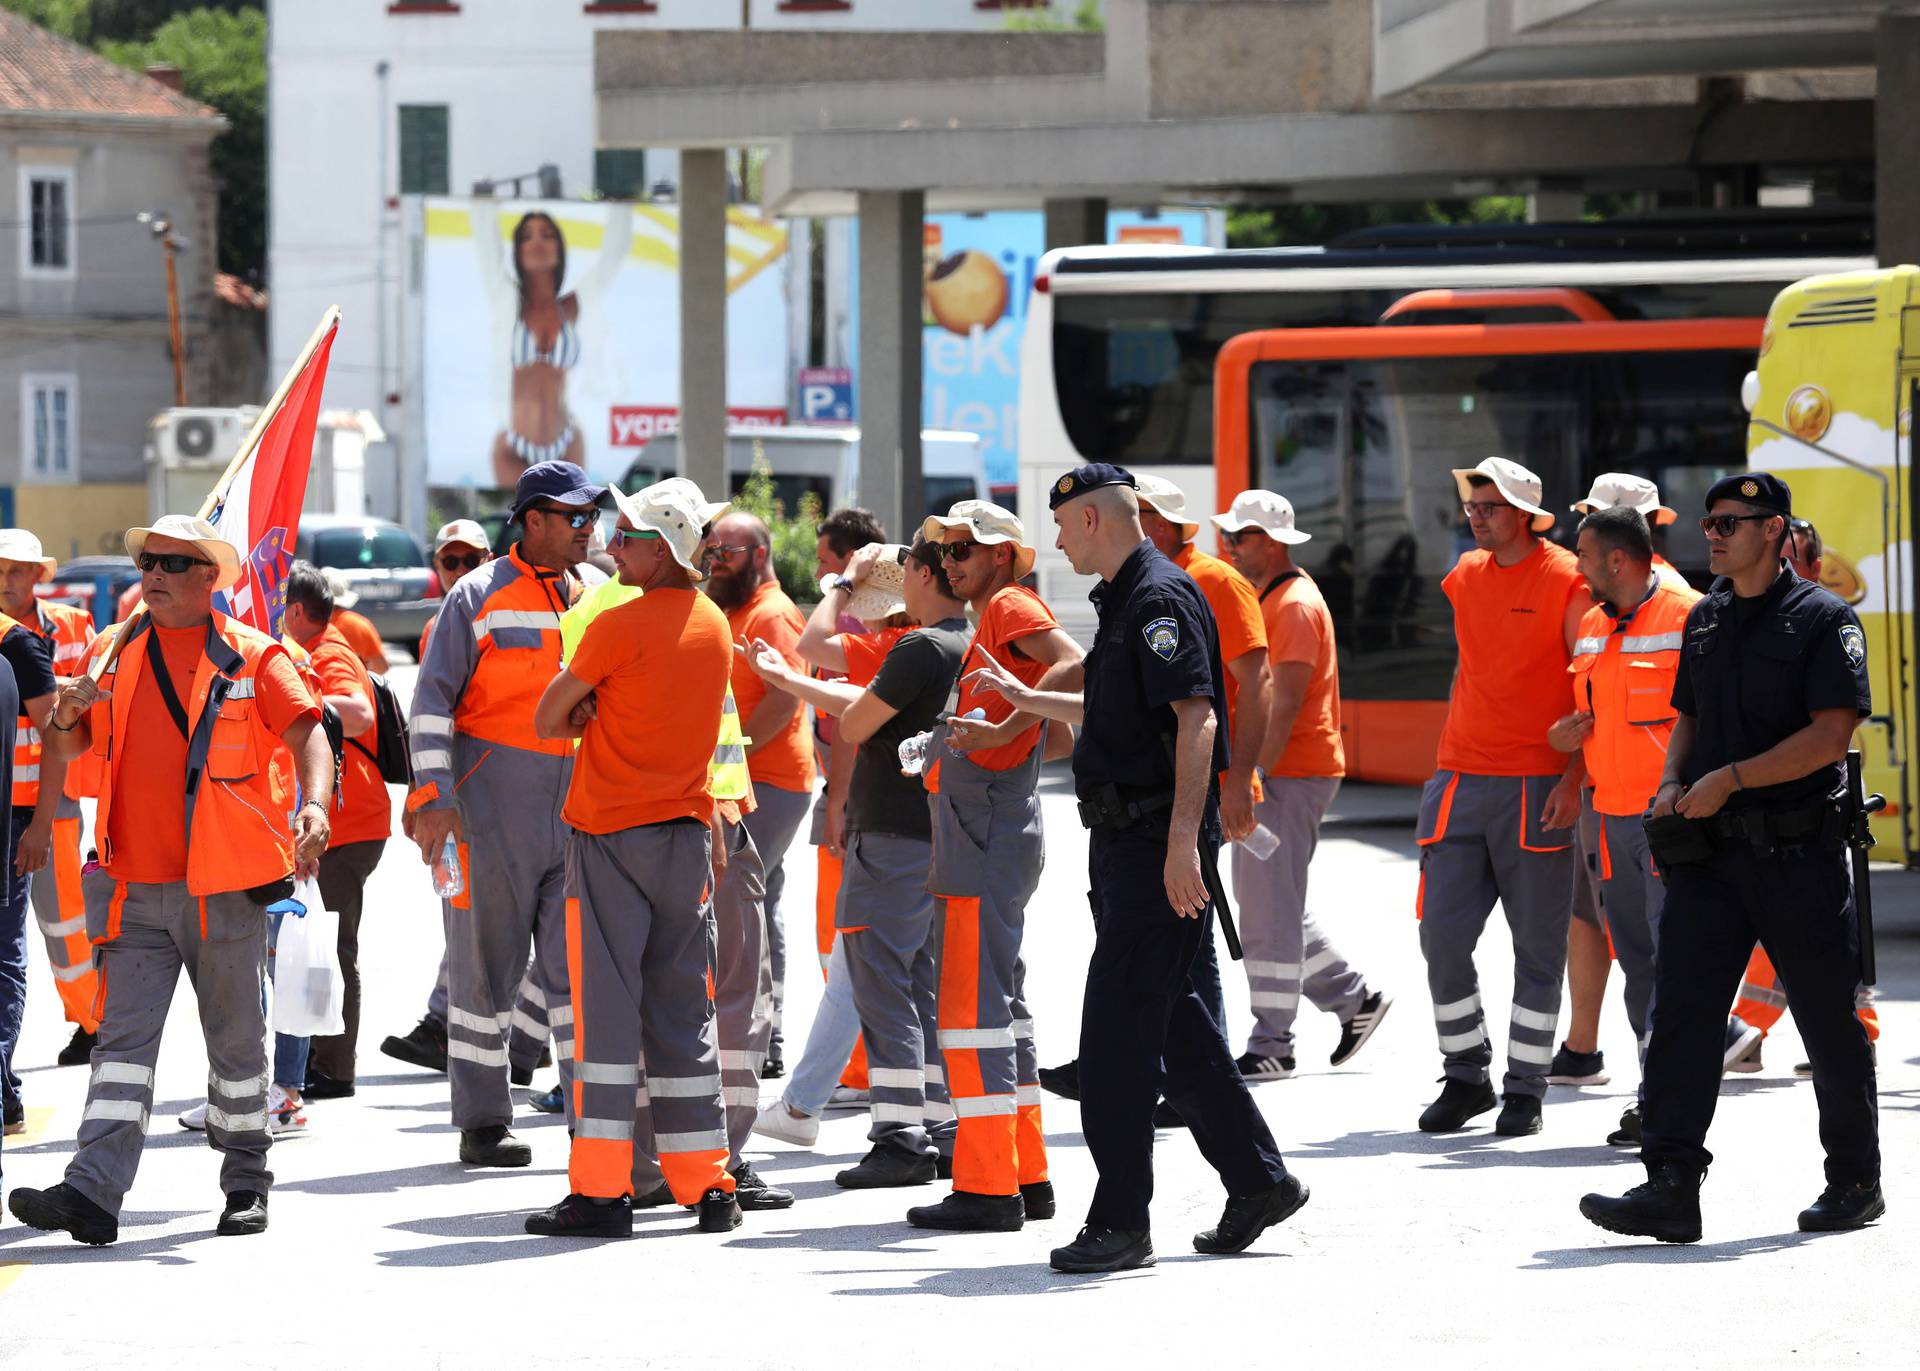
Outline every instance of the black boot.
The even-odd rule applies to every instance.
[[[882,1142],[875,1144],[864,1159],[854,1167],[839,1172],[834,1179],[841,1188],[857,1189],[901,1187],[925,1184],[936,1180],[936,1158],[912,1153],[903,1148]]]
[[[1039,1083],[1048,1090],[1064,1098],[1076,1100],[1080,1099],[1080,1091],[1077,1058],[1056,1067],[1038,1069]]]
[[[1081,1229],[1073,1243],[1053,1250],[1050,1255],[1050,1264],[1054,1270],[1078,1274],[1122,1271],[1155,1265],[1155,1259],[1149,1233],[1104,1228],[1088,1225]]]
[[[1217,1226],[1194,1235],[1193,1244],[1196,1251],[1210,1255],[1237,1253],[1245,1250],[1268,1227],[1283,1221],[1304,1206],[1310,1195],[1308,1188],[1293,1175],[1289,1174],[1269,1190],[1251,1195],[1230,1197]]]
[[[97,1035],[77,1026],[67,1045],[61,1049],[56,1059],[56,1064],[63,1067],[88,1064],[97,1039]]]
[[[67,1231],[75,1240],[88,1245],[106,1245],[116,1241],[118,1232],[117,1218],[62,1181],[44,1191],[17,1187],[9,1196],[9,1208],[16,1217],[29,1226],[46,1231]]]
[[[1471,1118],[1495,1108],[1497,1098],[1490,1084],[1485,1082],[1473,1083],[1445,1077],[1442,1094],[1421,1114],[1418,1127],[1422,1132],[1451,1132],[1461,1129]]]
[[[1495,1124],[1495,1133],[1504,1136],[1525,1136],[1540,1133],[1543,1127],[1541,1098],[1509,1093],[1504,1096],[1504,1104]]]
[[[216,1227],[216,1234],[223,1236],[250,1235],[265,1232],[268,1225],[267,1197],[264,1193],[251,1191],[237,1191],[227,1195],[224,1209]]]
[[[1814,1204],[1798,1215],[1798,1228],[1804,1232],[1848,1231],[1862,1228],[1883,1216],[1886,1208],[1880,1183],[1876,1180],[1859,1184],[1830,1183]]]
[[[406,1063],[442,1073],[448,1071],[447,1038],[444,1026],[424,1017],[407,1035],[390,1035],[383,1040],[380,1050],[384,1054]]]
[[[1622,1235],[1649,1237],[1668,1243],[1699,1242],[1702,1232],[1698,1195],[1703,1177],[1670,1162],[1649,1163],[1647,1181],[1616,1198],[1592,1193],[1581,1198],[1580,1212],[1597,1226]]]
[[[1642,1128],[1641,1119],[1637,1105],[1630,1105],[1622,1114],[1619,1128],[1608,1136],[1606,1140],[1609,1145],[1620,1147],[1638,1147],[1642,1141]]]
[[[353,1082],[340,1080],[309,1069],[308,1076],[301,1093],[305,1100],[319,1100],[347,1098],[355,1096],[356,1088]]]
[[[632,1204],[633,1209],[648,1209],[672,1206],[676,1203],[669,1185],[663,1181],[647,1194],[634,1197]],[[695,1206],[685,1206],[691,1209]]]
[[[610,1202],[599,1202],[575,1192],[550,1208],[528,1216],[524,1223],[525,1231],[533,1235],[605,1238],[630,1238],[632,1231],[632,1206],[625,1196]]]
[[[906,1212],[909,1223],[917,1227],[955,1231],[1013,1232],[1022,1229],[1026,1208],[1020,1195],[992,1196],[956,1190],[936,1204],[911,1208]]]
[[[793,1191],[773,1187],[755,1172],[749,1162],[742,1160],[731,1172],[735,1180],[734,1197],[740,1208],[746,1211],[784,1210],[793,1206],[795,1199]]]
[[[716,1187],[705,1192],[699,1204],[697,1224],[698,1231],[712,1233],[726,1233],[738,1227],[742,1224],[741,1208],[733,1194]]]
[[[1056,1201],[1054,1189],[1049,1180],[1021,1185],[1020,1190],[1025,1218],[1031,1220],[1052,1219],[1056,1213]]]
[[[760,1078],[764,1080],[775,1080],[784,1077],[785,1073],[781,1039],[776,1037],[770,1042],[768,1051],[761,1068]]]
[[[532,1160],[530,1146],[519,1140],[503,1124],[461,1131],[459,1155],[461,1161],[475,1166],[509,1168],[529,1166]]]

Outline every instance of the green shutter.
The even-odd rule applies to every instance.
[[[446,105],[400,105],[399,111],[400,153],[400,192],[404,194],[429,194],[444,195],[449,192],[449,111]]]
[[[643,149],[621,148],[596,149],[594,167],[595,190],[603,197],[611,199],[640,199],[646,196],[645,153]]]

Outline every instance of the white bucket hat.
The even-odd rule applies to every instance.
[[[1655,483],[1644,478],[1625,473],[1603,473],[1596,478],[1586,499],[1569,506],[1573,512],[1583,515],[1602,509],[1620,507],[1638,510],[1650,525],[1668,525],[1677,519],[1677,512],[1661,503],[1658,489]]]
[[[610,492],[619,511],[638,532],[656,534],[664,540],[674,560],[698,582],[705,579],[699,556],[704,529],[709,520],[704,513],[707,505],[694,485],[682,477],[644,488],[632,495],[627,495],[614,488]]]
[[[433,543],[433,551],[436,555],[444,548],[451,545],[465,545],[483,552],[491,552],[491,547],[484,529],[478,522],[468,519],[456,519],[442,526],[436,534]]]
[[[328,586],[333,605],[336,610],[350,610],[358,603],[359,595],[350,586],[344,575],[334,568],[321,568],[321,573]]]
[[[1227,513],[1211,516],[1211,521],[1223,532],[1236,533],[1249,528],[1257,528],[1276,541],[1288,545],[1297,545],[1310,540],[1311,535],[1295,528],[1295,512],[1289,500],[1274,492],[1256,489],[1244,492],[1234,499]]]
[[[983,545],[1009,543],[1015,546],[1014,575],[1016,579],[1026,576],[1033,568],[1036,552],[1026,541],[1022,521],[1011,512],[991,502],[976,499],[961,501],[952,506],[947,516],[930,515],[923,522],[920,535],[929,541],[944,542],[949,531],[963,529],[973,534],[973,541]]]
[[[1472,469],[1451,469],[1462,503],[1472,501],[1473,495],[1469,477],[1478,476],[1488,478],[1507,503],[1534,516],[1530,522],[1532,532],[1545,533],[1555,525],[1556,517],[1542,506],[1543,486],[1539,476],[1512,460],[1495,456],[1488,458]]]
[[[863,622],[874,622],[905,611],[904,587],[906,563],[911,549],[899,544],[882,544],[862,579],[855,584],[849,597],[847,612]]]
[[[57,570],[56,560],[45,555],[39,537],[25,529],[9,528],[0,531],[0,560],[25,563],[38,561],[44,570],[38,581],[50,580]]]
[[[138,560],[150,536],[157,535],[191,543],[216,565],[218,572],[213,590],[223,591],[238,583],[242,574],[239,553],[234,544],[220,536],[211,524],[200,518],[171,514],[162,516],[151,526],[129,528],[124,534],[124,543],[130,556]]]
[[[684,494],[698,507],[703,528],[717,519],[731,507],[729,502],[716,503],[707,501],[702,491],[691,479],[677,476],[659,481],[652,489],[664,489]]]
[[[1199,522],[1187,516],[1185,493],[1171,481],[1152,475],[1135,475],[1135,489],[1139,502],[1181,528],[1183,538],[1190,540],[1200,527]]]

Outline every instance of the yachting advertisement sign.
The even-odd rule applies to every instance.
[[[648,204],[429,197],[424,204],[420,350],[429,486],[505,489],[531,463],[556,459],[575,461],[600,480],[616,481],[649,438],[676,425],[680,387],[677,206]],[[785,228],[738,208],[729,208],[727,232],[727,395],[737,420],[779,421],[786,414],[789,384],[784,273],[788,262]]]

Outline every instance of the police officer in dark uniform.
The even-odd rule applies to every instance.
[[[1104,583],[1091,593],[1100,618],[1096,643],[1084,663],[1084,695],[1032,690],[992,667],[976,677],[1024,710],[1079,726],[1073,764],[1082,820],[1088,825],[1096,942],[1086,981],[1079,1060],[1083,1131],[1100,1176],[1084,1226],[1074,1242],[1051,1253],[1051,1266],[1065,1272],[1117,1271],[1153,1264],[1148,1215],[1152,1188],[1153,1114],[1161,1094],[1177,1109],[1230,1195],[1220,1223],[1193,1238],[1201,1253],[1239,1252],[1306,1202],[1309,1190],[1288,1172],[1218,1026],[1196,993],[1189,973],[1213,912],[1208,889],[1219,889],[1214,863],[1220,839],[1216,778],[1228,766],[1223,683],[1214,618],[1196,584],[1143,537],[1132,475],[1118,467],[1094,463],[1064,475],[1049,493],[1061,547],[1077,572],[1098,574]]]
[[[1611,1231],[1681,1243],[1701,1238],[1699,1190],[1711,1157],[1703,1144],[1714,1113],[1722,1070],[1725,1012],[1756,937],[1775,964],[1812,1061],[1827,1188],[1798,1218],[1803,1232],[1859,1228],[1883,1215],[1874,1068],[1865,1031],[1853,1012],[1860,951],[1845,833],[1845,755],[1858,720],[1871,712],[1864,636],[1854,612],[1833,594],[1795,575],[1782,559],[1792,508],[1787,484],[1763,472],[1727,476],[1709,488],[1703,525],[1718,583],[1690,612],[1672,702],[1677,714],[1662,782],[1647,817],[1654,858],[1667,884],[1645,1061],[1642,1154],[1649,1180],[1618,1198],[1588,1194],[1579,1207],[1592,1222]]]

